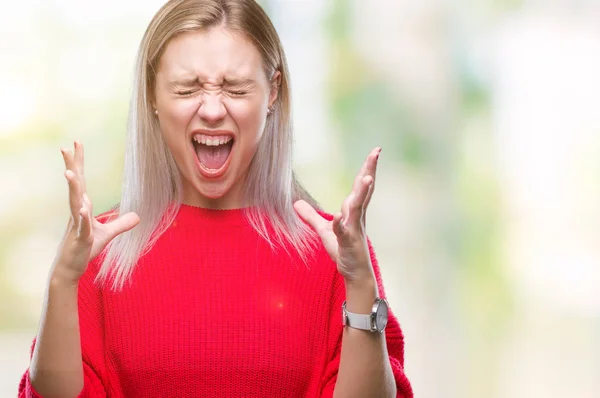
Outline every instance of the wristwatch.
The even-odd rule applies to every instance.
[[[356,329],[365,330],[373,332],[383,332],[388,322],[388,302],[384,299],[376,298],[370,314],[360,314],[352,313],[346,310],[346,302],[345,300],[342,306],[342,320],[344,326],[349,326]]]

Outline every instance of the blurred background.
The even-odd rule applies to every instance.
[[[600,32],[600,2],[596,0],[262,0],[282,38],[291,70],[296,130],[296,167],[303,181],[329,212],[338,209],[369,149],[383,146],[375,194],[369,210],[369,233],[380,260],[388,297],[406,335],[406,370],[418,398],[543,397],[600,398]],[[2,1],[0,17],[0,398],[15,397],[20,376],[28,366],[30,343],[37,329],[47,274],[68,218],[66,188],[59,148],[79,139],[86,145],[87,187],[98,214],[118,202],[125,130],[135,51],[146,27],[163,0],[106,0],[96,3],[67,0],[34,0],[19,2]]]

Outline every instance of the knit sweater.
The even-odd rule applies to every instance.
[[[202,397],[206,398],[247,397],[332,397],[339,369],[343,329],[341,307],[345,297],[344,281],[321,244],[309,264],[303,263],[297,254],[272,249],[255,231],[246,219],[242,210],[211,210],[183,205],[174,221],[149,252],[138,261],[130,283],[117,293],[93,282],[99,268],[99,260],[92,261],[79,283],[78,302],[84,376],[84,387],[79,397]],[[403,336],[398,322],[391,311],[385,334],[390,361],[398,389],[398,397],[412,398],[412,390],[403,370],[404,352]],[[32,387],[26,370],[19,385],[19,397],[40,397]],[[369,244],[380,295],[385,297],[377,261]]]

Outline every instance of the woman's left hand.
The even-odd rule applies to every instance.
[[[304,201],[297,201],[294,206],[299,215],[313,228],[320,237],[329,255],[336,264],[339,271],[347,283],[357,282],[374,278],[367,240],[366,231],[366,211],[374,190],[376,169],[381,148],[375,148],[370,153],[354,181],[351,192],[342,203],[341,211],[335,214],[332,221],[324,219],[314,208]]]

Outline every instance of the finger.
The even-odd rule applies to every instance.
[[[366,216],[368,208],[374,189],[375,181],[374,183],[374,179],[369,186],[368,189],[367,196],[363,205],[362,218],[362,224],[366,226]]]
[[[80,211],[80,215],[81,219],[78,231],[78,239],[84,241],[90,238],[92,228],[91,225],[91,215],[90,210],[88,206],[84,204]]]
[[[367,157],[363,163],[360,170],[355,179],[353,185],[352,189],[356,189],[360,186],[360,181],[364,176],[369,175],[374,176],[374,169],[376,166],[376,162],[380,152],[382,148],[378,147],[372,150]]]
[[[86,193],[86,187],[84,173],[84,151],[83,144],[75,140],[74,145],[74,164],[80,181],[81,191]]]
[[[86,210],[86,225],[85,227],[89,230],[85,231],[84,231],[86,235],[84,236],[88,237],[92,235],[93,231],[93,223],[94,219],[93,214],[93,206],[91,201],[85,192],[83,195],[83,202],[84,206],[83,206]]]
[[[345,231],[346,231],[342,212],[335,213],[332,221],[333,227],[333,231],[338,238],[339,239],[343,239],[345,236]]]
[[[294,207],[296,211],[303,220],[307,223],[318,233],[325,227],[328,221],[323,218],[310,204],[303,200],[300,200],[294,203]]]
[[[371,150],[371,151],[363,163],[363,164],[359,173],[360,176],[364,176],[368,174],[369,174],[370,162],[373,157],[378,150],[380,150],[380,148],[375,148]]]
[[[359,190],[361,185],[361,181],[364,176],[367,175],[368,169],[369,156],[367,158],[362,165],[361,169],[354,179],[352,187],[352,192],[355,192]]]
[[[84,192],[82,196],[83,200],[83,202],[87,205],[89,209],[90,216],[93,220],[93,205],[87,194],[87,193]]]
[[[373,179],[368,193],[365,201],[364,208],[366,209],[369,204],[375,188],[376,173],[380,154],[381,152],[381,148],[376,148],[370,155],[371,159],[371,163],[369,175],[371,175]]]
[[[109,223],[105,224],[107,231],[107,236],[109,242],[117,236],[125,232],[130,230],[139,224],[140,220],[139,216],[135,212],[130,212],[121,216],[115,220]]]
[[[359,172],[356,176],[353,183],[351,193],[349,197],[353,196],[362,189],[363,184],[362,179],[367,176],[372,176],[374,182],[375,177],[377,161],[381,148],[377,147],[372,150],[365,160]],[[349,209],[347,205],[343,210],[346,219],[349,215]],[[367,205],[370,200],[370,195],[367,198]]]
[[[69,189],[69,206],[71,211],[71,215],[74,223],[75,228],[79,228],[80,218],[80,210],[82,207],[82,197],[79,193],[79,184],[78,180],[72,170],[66,170],[64,173],[66,180],[67,178]]]
[[[73,153],[67,149],[63,148],[61,148],[61,152],[65,164],[65,168],[74,172],[75,174],[77,171],[74,162],[74,160]]]
[[[355,195],[355,191],[352,191],[345,199],[342,203],[341,209],[343,221],[347,220],[350,214],[350,206],[352,202]]]
[[[360,179],[360,184],[357,191],[352,193],[348,205],[348,214],[346,222],[346,226],[359,227],[361,222],[364,218],[364,213],[366,209],[365,205],[367,197],[369,194],[373,180],[372,176],[368,175]]]

